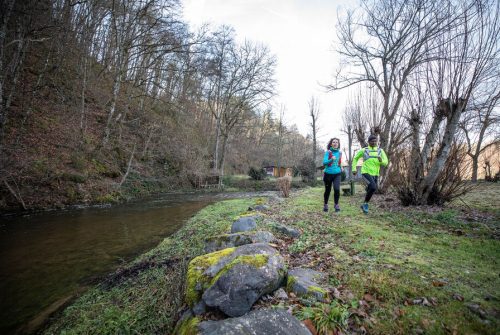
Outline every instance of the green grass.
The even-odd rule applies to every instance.
[[[470,192],[456,200],[452,203],[457,207],[464,208],[468,210],[477,210],[485,212],[492,214],[496,216],[497,220],[500,215],[500,206],[498,205],[500,197],[500,187],[498,183],[484,182],[478,182],[474,187],[473,191]]]
[[[166,239],[154,249],[138,258],[119,275],[89,290],[63,311],[43,333],[50,334],[171,334],[179,308],[183,304],[186,268],[190,258],[203,254],[204,241],[205,237],[229,232],[233,221],[251,205],[255,205],[255,199],[243,199],[223,201],[207,207],[199,212],[192,218],[174,235]],[[167,264],[166,260],[177,260]]]
[[[303,230],[304,234],[289,247],[290,252],[297,254],[316,251],[320,260],[333,256],[335,260],[328,269],[331,276],[338,276],[340,284],[347,285],[358,301],[367,293],[375,297],[376,301],[370,308],[370,318],[359,321],[372,334],[408,334],[419,328],[430,334],[444,334],[456,328],[459,334],[494,334],[498,332],[499,322],[493,315],[500,309],[498,300],[486,300],[487,295],[498,298],[500,242],[474,224],[462,222],[456,209],[450,208],[433,214],[410,209],[402,212],[386,212],[372,205],[369,216],[362,214],[358,206],[362,201],[361,195],[341,198],[341,213],[321,213],[322,188],[313,188],[305,191],[292,199],[282,209],[280,216],[288,218],[287,223]],[[491,312],[487,320],[483,320],[468,309],[463,303],[477,303],[485,310]],[[437,306],[408,305],[404,303],[421,297],[434,298]],[[453,293],[464,297],[464,302],[453,300]],[[463,235],[452,234],[458,227]]]
[[[339,331],[345,331],[347,327],[349,314],[347,307],[335,301],[333,301],[329,304],[317,303],[313,306],[307,306],[303,308],[297,313],[297,317],[301,320],[305,320],[308,319],[312,321],[317,331],[322,334],[328,334],[328,332],[332,330]]]
[[[330,284],[338,287],[343,300],[314,306],[292,306],[296,315],[303,319],[309,319],[326,333],[327,329],[344,329],[347,316],[350,327],[365,328],[369,334],[496,334],[500,332],[498,313],[500,306],[498,290],[500,286],[500,241],[496,237],[500,224],[498,203],[493,196],[500,192],[500,185],[488,184],[468,195],[467,200],[456,202],[443,209],[399,207],[395,210],[379,208],[380,198],[374,197],[368,215],[364,215],[359,208],[363,195],[358,186],[358,195],[340,198],[341,213],[322,213],[322,187],[308,188],[297,191],[286,201],[273,206],[259,226],[265,228],[265,222],[278,222],[300,229],[303,235],[284,246],[283,251],[293,255],[287,259],[307,259],[307,263],[301,265],[327,272]],[[258,200],[247,199],[225,201],[210,206],[197,213],[184,227],[153,250],[139,257],[125,269],[125,273],[92,289],[78,299],[46,330],[44,334],[85,334],[172,333],[179,308],[182,304],[187,264],[190,259],[203,253],[204,239],[209,236],[227,233],[232,222]],[[465,304],[479,304],[486,313],[485,319],[471,311]],[[480,215],[470,217],[464,218],[472,210]],[[418,305],[418,300],[423,298],[430,303]],[[463,301],[456,300],[457,295],[463,297]]]

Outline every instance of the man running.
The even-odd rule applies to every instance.
[[[388,166],[388,159],[383,149],[377,147],[377,136],[373,134],[369,136],[368,141],[369,146],[358,151],[353,159],[352,168],[353,175],[356,175],[357,171],[357,163],[359,158],[363,157],[363,163],[361,171],[363,179],[367,184],[365,200],[361,207],[363,213],[368,214],[369,207],[368,203],[378,187],[378,177],[380,174],[380,166]]]

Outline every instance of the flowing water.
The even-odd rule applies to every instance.
[[[36,214],[19,217],[0,217],[0,334],[14,333],[21,326],[25,326],[38,315],[38,319],[49,310],[54,309],[94,279],[112,271],[125,262],[157,245],[162,239],[178,230],[188,218],[211,202],[221,200],[228,195],[182,195],[177,194],[157,196],[144,201],[106,208],[92,208]],[[235,194],[228,197],[256,196],[258,194]]]

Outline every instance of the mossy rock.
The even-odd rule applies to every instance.
[[[186,291],[186,302],[191,308],[198,307],[203,303],[209,307],[216,308],[230,316],[239,316],[249,311],[254,302],[263,295],[274,292],[282,283],[286,273],[286,267],[283,259],[275,249],[265,243],[253,243],[236,248],[229,248],[197,257],[190,262],[188,269]]]
[[[328,290],[320,286],[321,284],[325,282],[326,275],[320,272],[309,269],[301,268],[297,268],[289,271],[287,277],[287,281],[286,288],[288,292],[293,292],[298,296],[307,299],[311,299],[322,302],[327,302],[329,299]]]
[[[186,302],[191,308],[200,300],[202,292],[209,287],[212,280],[213,279],[204,274],[205,270],[220,261],[221,259],[230,255],[234,252],[235,248],[229,248],[196,257],[189,263],[187,275],[186,296]]]

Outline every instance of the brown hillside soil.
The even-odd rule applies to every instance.
[[[80,128],[81,116],[80,103],[76,88],[72,91],[69,83],[57,89],[49,85],[37,90],[36,94],[32,94],[30,85],[26,84],[20,88],[22,98],[15,99],[9,111],[4,147],[4,154],[1,160],[0,169],[3,178],[0,184],[0,212],[22,210],[24,205],[25,209],[32,210],[51,208],[60,208],[75,204],[92,204],[117,201],[126,198],[145,195],[154,192],[170,190],[179,187],[187,187],[187,179],[165,172],[163,166],[156,159],[142,158],[138,148],[135,154],[131,171],[126,181],[121,188],[118,186],[126,170],[134,143],[142,143],[141,134],[134,128],[114,123],[109,143],[103,147],[102,142],[107,114],[105,101],[107,86],[106,80],[101,78],[97,86],[89,85],[85,107],[84,130]],[[36,80],[32,74],[26,73],[23,83],[30,83]],[[119,99],[117,110],[122,111],[125,102]]]

